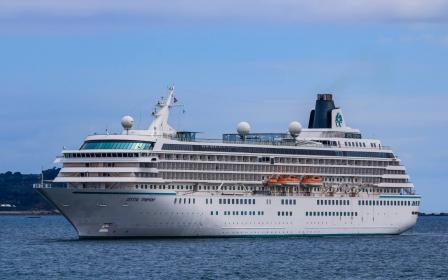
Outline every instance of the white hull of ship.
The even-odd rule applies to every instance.
[[[329,197],[277,196],[241,196],[211,195],[207,196],[191,195],[179,195],[167,192],[149,192],[127,191],[81,190],[61,188],[42,188],[37,190],[55,205],[77,231],[80,238],[164,237],[225,237],[266,236],[314,236],[400,234],[414,226],[417,219],[418,206],[362,206],[357,204],[360,199],[371,200],[375,198],[344,197],[343,198]],[[220,198],[256,199],[256,204],[218,204]],[[357,216],[307,216],[305,212],[326,212],[353,213]],[[349,205],[317,205],[317,201],[322,199],[337,200],[350,200]],[[281,199],[296,199],[296,205],[281,205]],[[292,215],[278,216],[279,212],[292,213]],[[180,198],[187,203],[175,203]],[[415,200],[419,197],[408,197],[408,200]],[[224,215],[224,211],[228,211],[231,215]],[[406,199],[394,196],[400,201]],[[240,215],[244,210],[247,215]],[[387,200],[393,198],[376,198]],[[213,203],[205,203],[211,199]],[[234,215],[237,210],[239,215]]]

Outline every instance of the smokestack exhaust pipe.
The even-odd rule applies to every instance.
[[[311,111],[310,116],[308,128],[331,128],[332,120],[331,111],[336,108],[334,103],[332,94],[324,94],[318,94],[315,106],[315,109]]]

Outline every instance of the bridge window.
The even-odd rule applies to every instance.
[[[153,148],[154,143],[152,142],[133,141],[123,140],[90,140],[92,141],[87,141],[82,145],[81,150],[102,149],[115,149],[136,150],[149,150]]]

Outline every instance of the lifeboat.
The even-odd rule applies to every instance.
[[[274,184],[278,183],[278,179],[276,178],[269,178],[267,181],[268,184]]]
[[[289,176],[285,176],[287,177],[282,177],[278,178],[278,182],[280,183],[287,182],[300,182],[300,179],[296,178],[298,177]]]
[[[301,179],[298,178],[293,176],[285,176],[278,178],[278,183],[284,185],[295,185],[300,184],[301,180]]]
[[[318,186],[322,185],[322,179],[320,177],[314,176],[306,176],[301,179],[301,184],[304,186]]]
[[[322,182],[322,179],[319,177],[303,177],[301,181],[301,182],[306,183],[318,183]]]
[[[278,177],[271,177],[267,179],[266,179],[262,182],[266,185],[285,185],[296,184],[300,184],[301,180],[299,178],[292,176],[282,176]]]
[[[263,184],[268,185],[274,185],[279,183],[278,180],[278,178],[276,177],[272,177],[265,179],[263,182]]]

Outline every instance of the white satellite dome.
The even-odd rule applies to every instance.
[[[299,122],[295,121],[294,121],[290,123],[288,127],[288,131],[294,138],[298,136],[301,132],[302,130],[302,126]]]
[[[250,130],[250,124],[248,122],[242,121],[244,122],[240,122],[237,127],[237,131],[239,135],[244,136],[248,134],[249,134]]]
[[[123,129],[127,130],[131,129],[134,123],[134,119],[130,116],[127,115],[125,116],[121,119],[121,124],[123,128]]]

